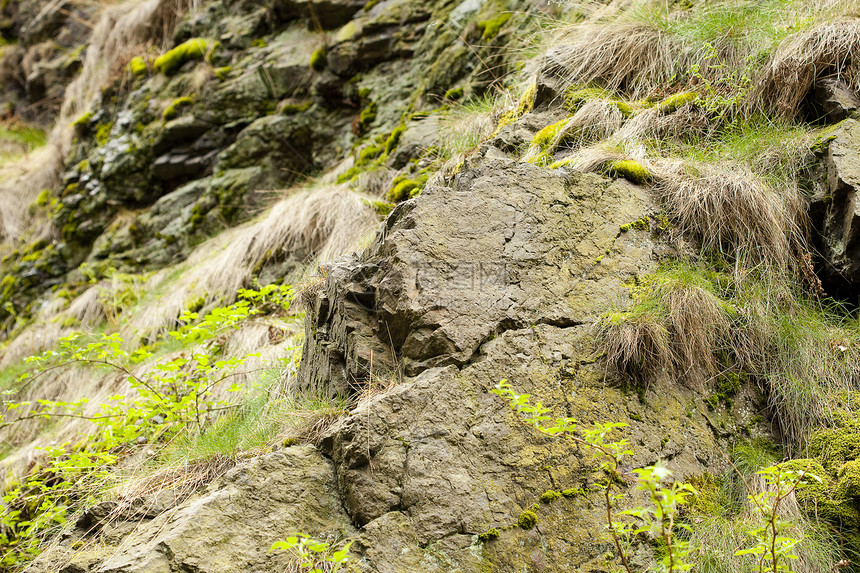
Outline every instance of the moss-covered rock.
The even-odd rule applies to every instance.
[[[651,181],[652,176],[649,170],[640,163],[634,160],[618,160],[609,162],[604,168],[604,172],[608,175],[614,177],[620,177],[626,179],[632,183],[639,185],[647,184]]]
[[[478,22],[477,26],[482,32],[482,36],[484,40],[490,40],[496,37],[502,27],[511,18],[513,14],[509,12],[506,12],[489,19]]]
[[[663,114],[668,114],[677,110],[677,109],[695,101],[698,97],[698,92],[693,91],[689,91],[672,95],[664,99],[656,104],[656,108]]]
[[[174,119],[179,116],[181,109],[189,107],[190,105],[194,103],[194,98],[187,96],[174,99],[165,109],[162,114],[162,119],[165,121],[169,121]]]
[[[162,74],[168,75],[174,72],[187,62],[197,59],[201,59],[206,55],[209,45],[206,39],[200,38],[193,38],[186,41],[156,58],[153,64],[155,69]]]

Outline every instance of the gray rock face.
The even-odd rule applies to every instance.
[[[812,201],[810,210],[813,226],[819,237],[819,250],[824,260],[826,282],[836,291],[860,285],[860,122],[848,118],[829,135],[831,139],[824,149],[820,177],[815,177],[820,182]]]
[[[857,119],[857,114],[860,109],[860,97],[843,81],[836,79],[829,78],[820,81],[814,87],[807,100],[807,114],[809,119],[830,124],[837,123],[850,117]]]
[[[611,548],[603,539],[602,506],[597,492],[540,506],[538,527],[528,531],[509,526],[548,489],[589,488],[597,475],[589,454],[564,441],[548,439],[520,424],[504,402],[489,391],[502,379],[583,423],[620,421],[631,425],[623,431],[636,452],[625,471],[664,459],[680,478],[722,469],[723,460],[713,444],[722,436],[751,424],[760,407],[755,391],[745,388],[730,412],[707,410],[700,391],[660,378],[640,397],[622,390],[596,356],[590,324],[612,301],[625,297],[624,279],[652,271],[667,247],[648,231],[619,232],[620,225],[646,215],[652,207],[645,189],[595,176],[555,172],[505,160],[489,160],[463,169],[450,188],[435,188],[398,207],[363,256],[335,264],[310,316],[302,375],[307,388],[347,391],[372,387],[371,397],[331,429],[321,445],[337,466],[338,492],[349,515],[361,530],[356,545],[371,572],[455,571],[605,570],[604,553]],[[499,539],[482,544],[476,536],[491,527],[503,529]]]
[[[619,226],[636,220],[651,208],[642,190],[622,181],[612,182],[597,176],[549,171],[524,163],[496,159],[477,168],[464,168],[450,188],[427,189],[419,200],[400,205],[387,220],[385,228],[364,256],[333,269],[325,294],[318,302],[306,342],[305,356],[316,356],[303,371],[305,386],[312,387],[324,382],[333,390],[344,392],[352,385],[369,379],[371,363],[378,369],[392,369],[398,361],[407,376],[414,376],[426,368],[465,364],[475,356],[481,345],[503,331],[543,323],[566,327],[590,321],[620,292],[621,280],[653,268],[655,247],[649,233],[621,234]]]

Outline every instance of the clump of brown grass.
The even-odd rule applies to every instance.
[[[757,83],[757,100],[767,109],[788,117],[797,116],[803,102],[817,81],[829,77],[839,77],[856,90],[860,89],[860,63],[856,56],[860,51],[860,18],[842,18],[817,25],[786,38],[775,51],[770,61],[763,69]]]
[[[609,136],[621,127],[624,121],[623,115],[619,108],[611,102],[600,100],[590,100],[581,106],[577,112],[554,129],[554,133],[548,141],[534,141],[522,159],[525,161],[534,161],[540,157],[553,155],[563,145],[574,149],[597,142]]]
[[[678,72],[686,72],[692,63],[688,51],[678,39],[647,23],[624,23],[615,22],[611,24],[601,23],[588,23],[573,27],[559,39],[560,44],[548,52],[543,72],[563,79],[570,85],[597,85],[611,91],[624,93],[634,98],[645,97],[657,87],[670,85]]]
[[[343,185],[301,190],[291,194],[273,206],[269,212],[252,223],[226,232],[199,247],[186,261],[187,268],[164,295],[144,304],[131,321],[130,328],[143,336],[152,337],[173,327],[178,316],[191,299],[203,296],[207,304],[231,302],[239,289],[249,282],[256,269],[270,259],[281,256],[290,256],[298,261],[313,260],[325,261],[350,252],[365,232],[376,227],[378,220],[372,208],[366,204],[362,195],[350,191]],[[167,269],[154,275],[144,288],[155,291],[176,269]]]
[[[654,306],[648,307],[639,305],[628,311],[621,311],[609,314],[596,323],[596,336],[601,342],[607,361],[617,372],[627,375],[636,380],[642,381],[655,378],[668,365],[672,363],[672,347],[670,333],[663,323],[662,309]]]
[[[788,272],[795,255],[805,243],[806,218],[803,201],[797,189],[790,187],[779,192],[751,173],[748,169],[738,165],[727,166],[673,162],[661,165],[655,190],[669,217],[685,233],[697,239],[706,253],[724,256],[740,267],[764,265],[780,272]]]
[[[686,105],[671,113],[667,114],[654,107],[642,111],[627,122],[613,136],[616,140],[629,142],[655,140],[660,141],[693,141],[707,136],[714,128],[707,113],[690,105]]]

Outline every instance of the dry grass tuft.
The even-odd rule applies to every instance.
[[[724,256],[740,267],[765,265],[781,273],[788,272],[794,257],[805,244],[806,217],[803,200],[797,189],[792,187],[778,192],[745,168],[738,165],[725,166],[706,164],[697,165],[674,162],[661,164],[655,189],[670,218],[687,234],[697,239],[705,252]]]
[[[625,94],[637,99],[646,96],[656,88],[671,85],[677,73],[687,72],[692,62],[682,43],[667,33],[647,23],[626,23],[614,22],[610,25],[603,23],[588,23],[572,27],[566,35],[560,38],[560,45],[549,51],[543,72],[561,78],[571,85],[598,85],[608,90]]]
[[[860,63],[856,56],[860,51],[860,18],[844,18],[817,25],[787,38],[779,46],[768,64],[763,68],[757,84],[757,99],[767,109],[788,117],[796,117],[805,98],[818,80],[829,77],[839,77],[856,90],[860,89]]]
[[[620,311],[608,315],[596,324],[596,336],[602,342],[607,362],[618,372],[640,381],[654,379],[668,365],[672,364],[672,345],[669,331],[663,324],[661,309],[654,307],[639,307],[626,312]]]
[[[255,222],[226,232],[198,248],[185,263],[187,269],[167,287],[170,276],[176,269],[167,269],[156,274],[143,289],[157,292],[159,283],[170,290],[137,310],[129,327],[143,337],[152,337],[174,327],[177,318],[189,301],[202,296],[208,302],[230,303],[238,290],[249,282],[256,269],[272,257],[289,256],[299,261],[316,259],[323,262],[350,252],[365,233],[379,224],[375,212],[365,202],[360,194],[347,190],[345,186],[329,186],[317,189],[307,189],[292,194],[275,205],[270,211]]]
[[[683,106],[673,113],[665,114],[655,107],[644,110],[632,118],[614,134],[613,138],[619,141],[631,142],[655,140],[663,142],[668,141],[694,141],[708,136],[714,128],[705,112],[690,106]]]
[[[546,141],[534,141],[522,160],[526,161],[533,161],[542,156],[552,155],[562,145],[576,149],[582,146],[592,144],[609,136],[621,127],[624,121],[623,115],[619,108],[611,102],[600,100],[590,100],[581,106],[575,114],[556,127],[551,137]],[[539,134],[535,139],[541,139]]]

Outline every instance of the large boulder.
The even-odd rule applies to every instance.
[[[451,187],[427,188],[419,199],[401,204],[386,221],[384,229],[364,255],[332,268],[326,290],[316,303],[306,339],[305,355],[314,358],[303,363],[302,378],[308,389],[324,383],[330,390],[342,392],[369,379],[371,366],[392,369],[398,362],[407,376],[415,376],[428,367],[465,364],[477,356],[483,344],[507,330],[543,324],[565,327],[590,322],[625,292],[622,281],[654,269],[658,253],[668,248],[646,231],[621,232],[619,228],[656,210],[644,190],[623,181],[611,181],[596,175],[545,170],[530,164],[501,159],[462,169]]]

